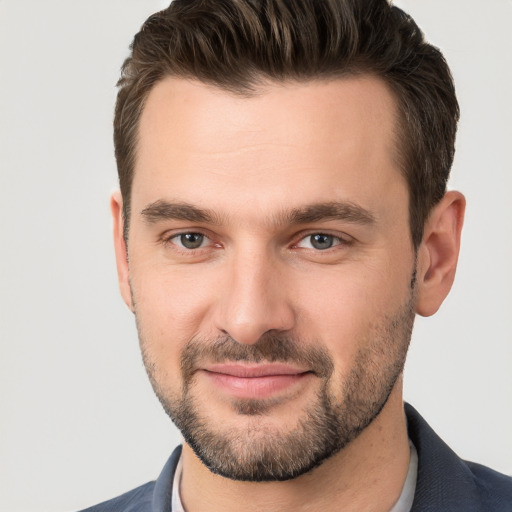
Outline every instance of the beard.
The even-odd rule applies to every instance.
[[[359,347],[352,366],[344,376],[336,375],[334,362],[328,351],[322,348],[319,342],[303,340],[279,333],[266,333],[253,345],[241,344],[228,336],[211,339],[191,339],[183,349],[180,362],[182,387],[180,391],[170,391],[159,377],[158,364],[151,356],[149,340],[144,339],[144,330],[136,317],[144,363],[153,388],[164,409],[181,432],[185,440],[205,466],[215,473],[234,480],[245,481],[282,481],[292,479],[308,472],[341,450],[361,433],[379,414],[385,405],[404,366],[414,321],[414,292],[409,300],[396,314],[382,318],[370,327],[364,338],[358,341]],[[206,363],[222,363],[235,361],[246,363],[276,362],[294,364],[307,368],[322,382],[314,397],[300,413],[293,428],[283,432],[263,420],[277,404],[274,399],[234,399],[231,405],[236,414],[249,417],[245,427],[231,427],[227,425],[217,425],[207,414],[199,396],[194,393],[194,375]]]

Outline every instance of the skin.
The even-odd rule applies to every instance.
[[[304,83],[265,84],[256,96],[242,98],[201,83],[168,77],[152,89],[141,118],[128,241],[123,240],[122,197],[114,193],[111,203],[119,280],[124,301],[135,312],[149,374],[160,392],[174,400],[184,391],[179,367],[182,350],[191,339],[212,339],[227,334],[240,344],[253,345],[267,332],[287,334],[301,340],[312,340],[328,353],[335,365],[328,389],[340,401],[346,376],[354,366],[357,354],[372,342],[375,325],[384,325],[411,300],[414,311],[426,317],[436,312],[452,285],[457,261],[465,202],[461,193],[449,191],[429,216],[421,245],[415,254],[410,235],[407,185],[396,164],[394,139],[396,108],[393,95],[383,82],[373,76]],[[185,442],[181,494],[186,511],[307,510],[388,511],[400,495],[410,461],[400,375],[381,413],[355,440],[311,472],[284,482],[253,483],[230,480],[209,471]],[[219,432],[228,428],[243,432],[255,425],[253,416],[238,414],[232,396],[215,386],[203,372],[196,373],[191,390],[206,421]],[[277,402],[258,418],[258,424],[281,433],[291,432],[319,389],[319,379],[308,378],[271,396]],[[354,221],[347,218],[321,218],[298,223],[289,221],[291,211],[320,203],[350,204],[371,217],[371,222]],[[150,219],[142,212],[160,202],[189,204],[212,213],[214,220],[170,219],[160,213]],[[205,234],[205,243],[195,251],[180,247],[180,233]],[[326,250],[314,249],[309,237],[316,232],[333,235],[334,246]],[[416,266],[416,287],[411,294],[411,276]]]

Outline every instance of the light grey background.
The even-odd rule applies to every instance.
[[[133,319],[118,296],[107,199],[116,182],[111,136],[111,122],[118,71],[134,33],[149,14],[165,6],[161,0],[0,0],[0,245],[1,341],[0,364],[1,436],[0,510],[9,512],[72,511],[111,497],[156,477],[179,437],[153,396],[140,360]],[[413,15],[430,40],[441,47],[451,65],[457,85],[462,113],[452,185],[467,194],[468,210],[458,277],[451,295],[434,319],[418,319],[406,371],[406,396],[460,455],[512,474],[512,149],[512,3],[508,0],[404,0],[398,3]]]

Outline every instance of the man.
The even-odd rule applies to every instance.
[[[138,511],[265,510],[479,511],[512,510],[512,480],[485,467],[462,461],[440,440],[412,407],[402,405],[402,373],[415,315],[434,315],[451,288],[457,263],[465,203],[463,195],[445,189],[453,157],[458,107],[449,70],[439,51],[426,43],[412,19],[383,0],[282,1],[230,0],[175,0],[168,9],[149,18],[133,42],[132,54],[124,64],[115,116],[115,142],[121,192],[111,197],[120,292],[136,318],[144,363],[156,395],[184,436],[184,445],[173,453],[158,480],[89,510]]]

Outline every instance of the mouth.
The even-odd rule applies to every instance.
[[[226,363],[207,366],[202,370],[204,374],[214,386],[223,392],[237,398],[252,399],[264,399],[293,390],[309,377],[313,376],[313,372],[291,365],[279,363],[263,364],[256,364]]]

